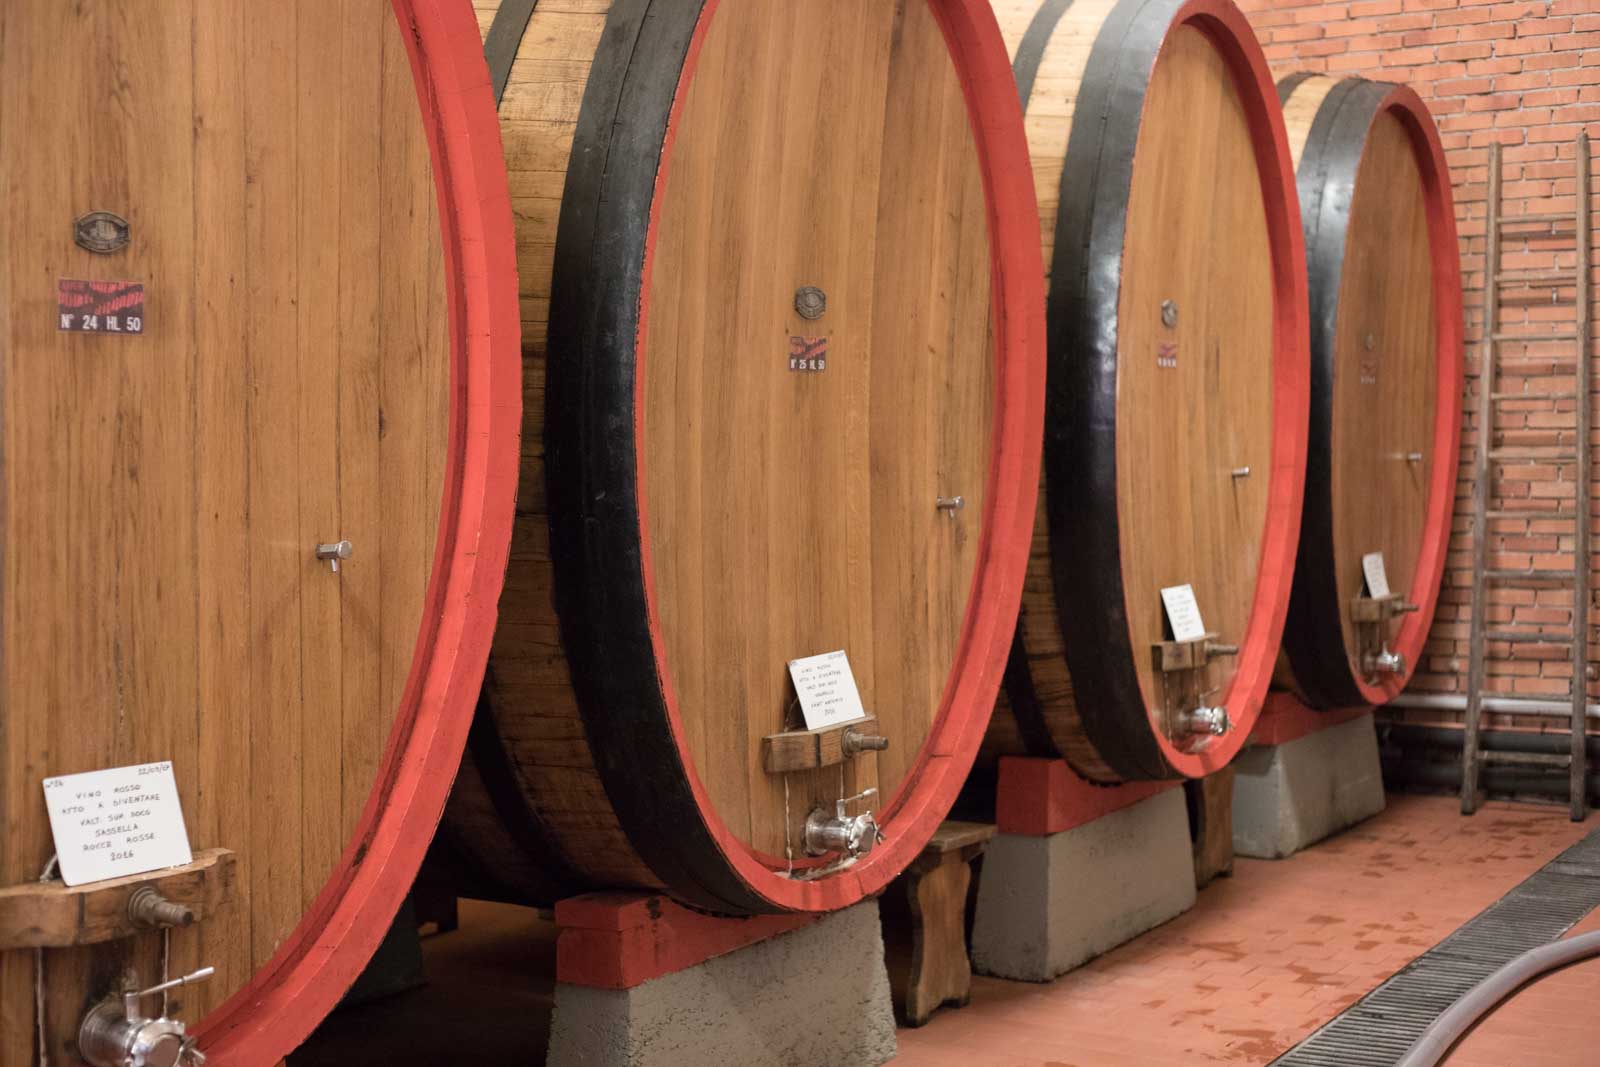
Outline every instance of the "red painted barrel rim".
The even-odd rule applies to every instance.
[[[1309,362],[1309,319],[1305,252],[1295,174],[1285,123],[1270,70],[1260,45],[1242,12],[1229,0],[1193,0],[1181,9],[1176,21],[1193,24],[1207,34],[1232,66],[1249,119],[1262,185],[1274,262],[1274,428],[1269,499],[1253,604],[1232,680],[1220,698],[1233,720],[1230,731],[1196,754],[1181,752],[1160,729],[1153,730],[1173,768],[1187,777],[1200,777],[1225,767],[1247,742],[1263,704],[1274,671],[1286,617],[1298,542],[1304,488],[1310,391]]]
[[[731,832],[717,813],[694,765],[670,677],[653,584],[642,462],[636,462],[641,557],[653,652],[672,735],[701,817],[729,868],[772,910],[835,911],[882,889],[916,856],[948,812],[972,764],[988,722],[1008,654],[1030,548],[1042,435],[1044,378],[1043,267],[1037,235],[1037,209],[1020,104],[1002,36],[987,0],[927,0],[943,31],[962,81],[984,177],[994,280],[993,311],[998,352],[994,443],[985,496],[985,517],[977,567],[950,683],[925,745],[902,786],[881,808],[888,840],[849,869],[817,881],[795,881],[774,870]],[[649,282],[658,213],[669,169],[671,143],[700,47],[719,0],[707,0],[681,74],[656,185],[641,287],[635,396],[643,397]],[[642,441],[643,404],[635,404],[635,445]]]
[[[467,737],[489,649],[511,538],[521,423],[520,318],[511,208],[495,103],[471,6],[446,0],[391,0],[409,54],[433,159],[449,297],[451,380],[449,445],[437,548],[412,666],[375,784],[355,833],[319,896],[273,958],[243,988],[202,1022],[197,1035],[213,1061],[235,1067],[272,1067],[301,1043],[342,997],[381,942],[408,891],[440,817]]]
[[[1434,266],[1433,289],[1437,328],[1435,416],[1432,450],[1433,461],[1422,543],[1407,599],[1419,609],[1404,618],[1393,647],[1405,658],[1406,670],[1373,686],[1356,672],[1352,674],[1364,698],[1374,704],[1384,704],[1403,690],[1420,663],[1436,609],[1454,514],[1462,415],[1461,394],[1463,383],[1463,298],[1458,241],[1449,168],[1434,120],[1419,95],[1411,87],[1396,85],[1380,107],[1394,114],[1411,136],[1421,172],[1428,212],[1430,249]]]

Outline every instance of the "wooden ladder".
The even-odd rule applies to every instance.
[[[1470,815],[1478,808],[1480,769],[1486,764],[1568,770],[1571,818],[1578,822],[1586,818],[1586,714],[1587,710],[1591,453],[1590,332],[1590,146],[1586,132],[1577,138],[1574,213],[1502,215],[1501,145],[1490,145],[1487,212],[1484,343],[1478,402],[1472,528],[1474,553],[1467,704],[1463,745],[1461,811]],[[1569,754],[1484,751],[1479,746],[1484,697],[1511,697],[1486,691],[1486,664],[1490,646],[1565,645],[1570,649],[1571,675],[1569,683],[1571,744]],[[1571,569],[1498,569],[1489,567],[1489,523],[1494,519],[1571,522],[1574,542]],[[1563,510],[1554,498],[1542,509],[1496,506],[1492,474],[1502,463],[1555,463],[1575,467],[1575,497],[1572,510]],[[1492,629],[1489,624],[1489,587],[1533,589],[1570,588],[1573,596],[1569,632],[1555,634],[1538,629]],[[1495,414],[1501,402],[1548,399],[1555,404],[1571,398],[1576,404],[1570,447],[1555,430],[1557,444],[1513,446],[1495,440],[1510,431],[1496,428]],[[1570,236],[1556,227],[1570,221],[1576,262],[1570,271],[1502,271],[1502,242]],[[1535,332],[1531,323],[1503,332],[1501,313],[1506,289],[1548,290],[1549,301],[1539,299],[1538,306],[1570,306],[1574,308],[1572,332]],[[1500,372],[1553,366],[1572,366],[1571,392],[1537,393],[1498,390]],[[1571,343],[1563,354],[1527,355],[1529,344]],[[1523,354],[1501,357],[1501,346],[1513,346]],[[1574,289],[1572,301],[1558,300],[1559,290]]]

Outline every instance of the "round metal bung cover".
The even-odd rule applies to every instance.
[[[812,286],[806,286],[796,290],[795,301],[795,309],[802,318],[813,321],[819,319],[826,312],[827,304],[826,294],[822,289]]]
[[[103,211],[93,211],[78,218],[74,224],[74,240],[80,247],[97,254],[110,254],[127,246],[130,238],[130,226],[127,220],[111,212]]]
[[[167,1032],[158,1035],[148,1045],[142,1058],[136,1061],[136,1066],[149,1067],[177,1067],[183,1057],[184,1046],[182,1037],[178,1033]]]

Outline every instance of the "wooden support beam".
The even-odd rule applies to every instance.
[[[815,769],[836,764],[865,750],[878,750],[887,747],[887,739],[876,736],[877,721],[872,715],[848,723],[816,730],[789,731],[766,736],[763,740],[763,765],[768,774],[787,773]]]
[[[129,916],[128,903],[133,893],[146,886],[153,887],[169,902],[190,907],[196,921],[202,921],[233,899],[236,869],[236,855],[228,849],[212,849],[197,854],[193,862],[181,867],[71,887],[58,882],[24,884],[0,889],[0,951],[34,948],[56,948],[96,944],[128,937],[143,931]]]

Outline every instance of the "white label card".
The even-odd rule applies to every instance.
[[[1180,642],[1195,641],[1203,638],[1206,632],[1196,598],[1191,585],[1185,584],[1177,586],[1162,588],[1161,594],[1174,640]]]
[[[1363,555],[1362,563],[1368,596],[1375,599],[1391,595],[1382,552],[1374,552]]]
[[[63,881],[68,887],[189,864],[193,859],[171,762],[162,762],[44,779],[43,787]]]
[[[815,730],[830,727],[860,719],[865,716],[858,689],[845,652],[841,650],[788,661],[788,665],[808,730]]]

